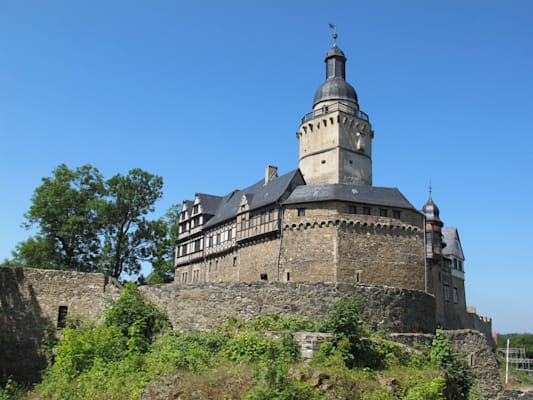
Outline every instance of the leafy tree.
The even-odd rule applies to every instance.
[[[30,209],[25,215],[27,229],[34,225],[39,229],[34,236],[19,244],[13,253],[14,259],[5,261],[10,265],[92,272],[103,271],[118,279],[123,272],[133,275],[138,273],[143,262],[151,262],[155,270],[154,281],[167,282],[173,279],[173,251],[178,208],[174,207],[164,218],[149,221],[148,214],[154,211],[154,204],[162,195],[163,178],[138,169],[133,169],[126,175],[117,174],[106,181],[96,168],[88,164],[71,171],[65,164],[61,164],[53,172],[52,176],[44,178],[42,183],[34,192]]]
[[[174,255],[175,243],[178,233],[178,220],[180,212],[180,205],[173,205],[167,212],[164,217],[152,222],[151,237],[152,248],[151,252],[152,256],[151,261],[153,272],[149,275],[148,280],[149,284],[165,283],[170,282],[174,279]]]
[[[16,260],[28,266],[83,271],[97,271],[101,245],[99,235],[101,224],[98,217],[98,213],[104,188],[103,178],[97,169],[89,165],[85,165],[74,170],[69,169],[65,164],[61,164],[53,172],[53,176],[44,178],[42,184],[36,189],[32,198],[32,204],[29,210],[25,215],[27,221],[24,225],[28,228],[35,225],[39,227],[37,235],[20,244],[14,254]]]
[[[102,209],[102,219],[104,230],[103,265],[112,276],[119,277],[123,271],[129,274],[137,274],[140,270],[142,261],[151,259],[153,247],[150,237],[154,229],[159,228],[159,224],[151,222],[146,218],[147,214],[154,211],[154,203],[162,197],[163,178],[149,173],[137,168],[132,170],[125,176],[118,174],[106,181],[106,196],[105,203]]]

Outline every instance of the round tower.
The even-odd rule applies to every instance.
[[[431,187],[429,193],[429,197],[425,205],[423,206],[422,211],[425,217],[425,229],[426,257],[429,259],[434,259],[440,261],[440,257],[442,253],[443,244],[442,241],[442,231],[443,223],[440,219],[440,211],[436,204],[433,201]]]
[[[299,142],[299,167],[307,184],[338,183],[372,185],[372,170],[371,147],[374,134],[367,114],[360,110],[356,91],[346,80],[346,58],[343,51],[335,43],[325,57],[326,69],[326,80],[316,91],[313,104],[313,111],[303,116],[297,135]]]

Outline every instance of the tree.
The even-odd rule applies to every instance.
[[[174,257],[175,243],[178,233],[178,220],[180,213],[180,205],[173,205],[167,212],[164,217],[155,221],[152,230],[152,257],[151,261],[153,270],[148,279],[149,284],[165,283],[170,282],[174,279],[174,274],[175,270],[174,263]]]
[[[154,229],[158,229],[158,224],[147,220],[146,215],[154,210],[154,204],[162,195],[163,179],[157,175],[153,175],[140,169],[133,169],[126,175],[118,174],[106,181],[106,197],[101,216],[104,228],[103,267],[110,275],[117,278],[124,272],[131,274],[137,274],[140,270],[142,261],[147,261],[151,258],[153,241],[151,237]]]
[[[15,258],[8,263],[22,266],[92,272],[103,271],[118,279],[122,272],[138,274],[142,262],[151,262],[161,275],[160,279],[167,281],[171,278],[173,241],[170,233],[176,228],[170,225],[169,217],[152,220],[148,220],[148,214],[154,211],[154,204],[162,195],[163,178],[138,169],[133,169],[126,175],[118,174],[105,181],[97,169],[87,164],[72,171],[65,164],[61,164],[53,172],[53,176],[43,178],[43,182],[34,192],[30,209],[26,214],[26,227],[38,226],[36,235],[19,244],[13,254]]]
[[[101,245],[99,235],[101,224],[98,217],[98,213],[104,188],[103,178],[97,169],[89,165],[85,165],[74,170],[70,170],[65,164],[61,164],[53,172],[53,176],[44,178],[42,184],[36,189],[32,198],[32,204],[29,210],[25,215],[27,221],[24,225],[28,228],[35,225],[39,225],[39,230],[36,236],[20,244],[14,253],[15,259],[28,266],[81,271],[92,271],[97,270]]]

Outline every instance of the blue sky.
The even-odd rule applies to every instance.
[[[74,168],[90,162],[107,177],[138,167],[163,176],[165,196],[157,205],[157,214],[201,191],[220,195],[249,185],[262,178],[265,164],[277,165],[283,174],[297,167],[298,147],[295,135],[301,116],[310,111],[315,90],[324,81],[324,57],[332,42],[329,21],[338,24],[338,44],[347,55],[347,79],[357,90],[361,109],[369,114],[375,133],[373,144],[373,173],[375,186],[398,187],[416,207],[421,208],[427,199],[429,182],[446,226],[458,226],[466,258],[467,302],[494,319],[494,328],[501,332],[533,332],[533,261],[526,251],[533,243],[532,190],[533,98],[533,1],[462,1],[187,1],[34,1],[2,0],[0,6],[0,182],[2,189],[0,213],[0,260],[8,258],[18,242],[31,234],[20,227],[34,189],[60,162]]]

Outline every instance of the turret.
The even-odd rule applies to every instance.
[[[307,184],[340,183],[363,185],[372,185],[372,173],[371,144],[374,134],[367,115],[359,109],[358,97],[354,88],[346,80],[346,58],[343,51],[335,43],[325,57],[326,69],[326,80],[316,91],[313,103],[313,111],[303,117],[297,135],[299,142],[299,167]]]

